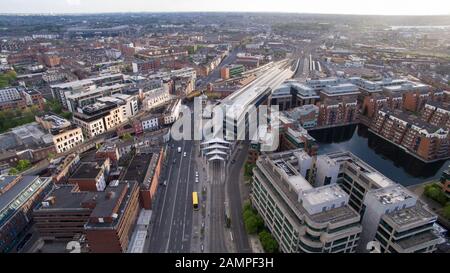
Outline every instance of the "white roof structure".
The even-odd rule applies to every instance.
[[[227,155],[227,153],[217,149],[214,150],[207,153],[205,154],[208,155],[217,155],[221,154],[223,155]]]
[[[225,161],[225,159],[223,157],[216,155],[214,156],[209,159],[208,160],[208,161],[212,161],[217,160]]]
[[[204,142],[201,143],[201,145],[205,145],[217,143],[230,144],[231,144],[231,143],[223,139],[219,138],[213,138],[215,139],[208,140]]]
[[[218,144],[214,144],[210,146],[207,146],[201,149],[207,150],[210,149],[229,149],[229,147]]]

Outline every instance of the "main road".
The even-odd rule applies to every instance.
[[[192,193],[194,191],[195,171],[197,169],[195,144],[193,140],[185,140],[175,141],[171,139],[167,144],[168,150],[166,157],[167,164],[161,181],[165,181],[159,187],[153,207],[152,228],[147,252],[166,253],[188,253],[191,249],[191,238],[193,219],[193,214],[198,212],[193,210]],[[182,149],[178,153],[178,147]]]

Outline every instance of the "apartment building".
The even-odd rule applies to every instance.
[[[70,150],[74,148],[84,142],[84,137],[81,128],[71,123],[67,120],[61,117],[51,113],[47,113],[42,115],[35,117],[36,121],[40,124],[51,133],[54,145],[57,153],[62,153]]]
[[[379,110],[370,128],[371,131],[391,142],[404,148],[409,152],[418,158],[424,161],[432,161],[446,158],[450,156],[449,143],[449,130],[446,126],[444,129],[426,122],[415,116],[406,114],[400,111]]]
[[[104,97],[114,96],[122,93],[128,86],[128,84],[117,83],[113,85],[93,88],[93,89],[85,92],[81,92],[72,94],[67,94],[66,99],[67,109],[71,112],[75,112],[80,110],[85,106],[92,104],[99,100],[100,100]]]
[[[107,180],[110,172],[110,159],[107,157],[101,158],[94,161],[81,161],[77,168],[67,181],[71,184],[76,184],[80,190],[85,191],[102,191],[105,189]]]
[[[167,83],[165,83],[161,87],[150,90],[144,92],[144,98],[142,103],[143,109],[147,111],[148,110],[153,109],[164,104],[168,102],[172,97],[170,94],[170,89]]]
[[[112,74],[110,75],[104,75],[97,77],[80,80],[64,83],[52,85],[50,86],[51,88],[53,98],[59,101],[64,108],[68,109],[67,96],[73,94],[77,94],[92,91],[100,87],[109,86],[117,84],[122,84],[125,80],[125,76],[122,74]]]
[[[369,96],[365,96],[363,100],[362,111],[363,115],[369,117],[369,118],[373,118],[378,111],[379,110],[388,107],[388,98],[384,95],[377,93],[376,93]]]
[[[87,138],[91,138],[101,134],[114,128],[124,122],[123,114],[120,107],[117,106],[117,104],[109,102],[103,103],[98,102],[91,105],[85,106],[82,110],[82,112],[75,112],[73,118],[73,122],[79,126],[80,126],[84,134]]]
[[[322,101],[318,103],[319,109],[319,117],[318,122],[319,126],[332,126],[350,124],[356,122],[358,117],[358,108],[356,99],[342,98],[335,98],[333,99],[327,98]]]
[[[309,105],[305,105],[298,107],[294,108],[288,111],[284,112],[285,115],[290,118],[294,120],[299,122],[303,128],[308,129],[316,127],[318,125],[319,109],[320,108],[315,105],[311,105],[307,104]]]
[[[447,103],[435,102],[427,102],[424,107],[421,113],[421,117],[424,121],[429,123],[432,125],[437,126],[443,128],[450,128],[450,109],[448,104]]]
[[[242,65],[225,65],[227,66],[223,66],[220,71],[221,77],[223,80],[227,80],[227,79],[236,77],[241,76],[244,71],[245,71],[245,67]]]
[[[313,105],[319,101],[320,97],[314,89],[306,85],[301,83],[296,80],[288,80],[272,92],[272,93],[269,99],[272,105],[279,105],[279,110],[287,110],[296,107],[306,105]]]
[[[332,253],[341,252],[350,253],[355,252],[361,231],[360,218],[359,214],[348,205],[349,197],[337,184],[318,187],[314,187],[309,181],[313,171],[313,159],[302,149],[267,155],[261,155],[257,160],[253,178],[251,198],[252,203],[264,220],[266,226],[271,232],[279,244],[282,252]]]
[[[437,219],[436,215],[427,209],[427,207],[422,203],[404,187],[397,184],[392,186],[369,191],[366,195],[364,200],[365,210],[364,215],[362,220],[363,230],[359,247],[360,252],[367,251],[366,247],[368,242],[373,241],[379,241],[381,253],[430,253],[436,251],[436,245],[442,242],[441,238],[434,230],[433,226]]]
[[[395,184],[394,182],[383,175],[375,169],[351,153],[349,152],[336,152],[318,156],[317,155],[315,175],[315,186],[319,186],[333,184],[337,183],[349,196],[349,205],[360,214],[364,214],[364,197],[369,190],[387,187]]]
[[[174,123],[178,118],[180,114],[181,108],[181,99],[175,99],[171,101],[171,102],[167,107],[163,113],[164,125],[168,125]]]
[[[22,91],[22,95],[24,98],[28,107],[34,106],[38,108],[40,110],[44,110],[45,105],[45,101],[42,95],[42,93],[36,90],[32,89],[25,89],[23,90]]]
[[[119,106],[122,113],[123,120],[127,120],[131,118],[137,114],[139,110],[138,101],[138,100],[137,96],[132,96],[130,95],[117,93],[113,95],[97,99],[98,102],[104,102],[102,103],[111,102],[116,104]]]

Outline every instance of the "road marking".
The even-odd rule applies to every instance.
[[[183,229],[182,234],[184,238],[185,235],[185,229],[186,221],[187,207],[189,203],[188,201],[189,195],[189,182],[191,166],[191,162],[193,151],[193,146],[191,146],[191,150],[189,154],[188,172],[186,180],[186,195],[185,208],[183,220]]]
[[[171,174],[172,174],[172,165],[170,165],[169,174],[167,181],[167,185],[164,194],[163,203],[161,209],[160,218],[158,222],[158,226],[160,226],[162,219],[164,208],[165,203],[168,190],[166,189],[169,187]],[[172,155],[175,152],[171,150]]]

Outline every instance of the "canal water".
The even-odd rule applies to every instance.
[[[444,170],[449,166],[450,160],[431,163],[424,163],[413,156],[408,154],[400,148],[370,132],[366,126],[362,125],[351,125],[341,127],[322,129],[309,131],[310,135],[316,139],[319,145],[319,154],[321,154],[338,151],[350,151],[376,169],[392,180],[405,186],[413,185],[439,178]]]

